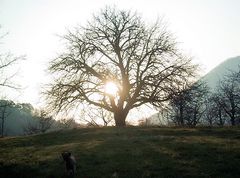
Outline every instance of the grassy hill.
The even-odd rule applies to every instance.
[[[61,152],[67,150],[72,151],[77,160],[77,177],[82,178],[110,178],[114,175],[119,178],[170,177],[238,177],[240,174],[240,128],[219,128],[215,129],[199,128],[195,129],[177,128],[141,128],[137,127],[121,128],[98,128],[80,129],[61,131],[40,135],[0,139],[0,177],[7,178],[9,177],[14,178],[41,178],[50,177],[59,178],[64,177],[64,164],[61,158]]]

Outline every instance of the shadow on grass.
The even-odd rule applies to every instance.
[[[65,175],[63,163],[61,164],[60,165],[59,160],[50,160],[46,161],[38,162],[30,163],[32,162],[26,163],[13,163],[11,164],[7,163],[6,165],[2,163],[1,164],[0,169],[0,173],[1,177],[6,178],[63,178],[67,177]]]

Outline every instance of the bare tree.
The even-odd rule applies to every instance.
[[[36,112],[34,118],[36,119],[33,121],[29,122],[25,128],[24,129],[25,134],[29,135],[31,134],[44,133],[50,129],[51,129],[52,125],[53,125],[54,121],[51,115],[50,117],[49,115],[46,111],[42,110]]]
[[[82,115],[79,120],[85,123],[89,126],[93,127],[106,126],[110,126],[108,125],[113,124],[113,117],[112,113],[107,111],[102,108],[97,107],[93,106],[91,106],[86,109],[83,111],[82,109]]]
[[[2,48],[1,47],[2,43],[0,41],[0,87],[1,89],[4,88],[19,89],[19,87],[16,83],[12,82],[12,79],[15,77],[16,73],[15,71],[12,75],[12,73],[9,73],[9,69],[16,64],[19,60],[24,59],[24,57],[23,56],[17,57],[13,56],[10,52],[3,52]],[[2,138],[4,134],[5,118],[6,119],[8,115],[7,110],[7,108],[13,105],[13,103],[9,101],[5,100],[6,101],[2,100],[1,103],[0,107],[1,113],[1,134]],[[4,35],[0,34],[0,40],[4,38],[7,34],[6,32]],[[0,96],[0,97],[4,97],[2,96]],[[1,30],[1,25],[0,28]]]
[[[188,126],[195,127],[200,121],[206,109],[206,105],[205,105],[207,98],[208,91],[209,91],[207,86],[205,82],[204,82],[200,80],[190,85],[192,86],[188,86],[181,91],[172,98],[170,102],[170,112],[172,116],[171,117],[174,123],[181,126],[187,125]]]
[[[188,116],[186,119],[188,127],[189,126],[194,126],[194,127],[199,123],[202,118],[204,113],[206,110],[206,102],[208,97],[209,91],[209,89],[206,83],[200,80],[199,81],[195,83],[191,86],[190,93],[190,98],[191,98],[188,104],[187,110]]]
[[[224,126],[226,119],[226,114],[222,106],[222,100],[221,95],[220,97],[218,93],[212,93],[209,97],[207,101],[206,106],[205,119],[210,126],[215,126],[213,125],[222,126],[220,127]]]
[[[40,112],[38,116],[35,116],[38,118],[39,122],[39,129],[41,133],[45,133],[46,131],[50,129],[54,121],[51,115],[50,117],[49,115],[46,111],[42,110],[40,110]]]
[[[60,128],[65,129],[76,128],[82,126],[76,122],[74,118],[63,118],[61,119],[60,119],[58,123],[60,123]]]
[[[232,72],[232,73],[228,75],[221,81],[220,80],[219,89],[219,93],[218,91],[219,97],[220,98],[218,101],[220,105],[224,110],[229,117],[230,119],[231,125],[236,125],[236,122],[240,123],[240,120],[236,120],[240,118],[240,72]]]
[[[67,43],[67,49],[61,55],[51,62],[49,69],[54,74],[55,80],[49,87],[47,93],[49,105],[58,111],[75,107],[80,103],[85,103],[99,107],[113,113],[114,119],[116,126],[126,126],[126,118],[130,110],[144,104],[149,103],[159,108],[163,102],[169,100],[177,87],[187,80],[194,72],[195,66],[191,63],[191,59],[184,57],[180,53],[176,46],[176,42],[163,24],[158,22],[150,27],[146,25],[138,14],[127,11],[123,11],[112,8],[106,8],[97,15],[84,27],[77,27],[75,31],[69,33],[64,37]],[[118,91],[114,94],[107,93],[104,88],[109,81],[115,83]]]
[[[37,121],[30,121],[32,122],[29,121],[25,126],[23,129],[24,130],[24,134],[29,135],[36,134],[40,133],[39,127],[38,126]]]
[[[178,92],[172,97],[169,103],[168,111],[170,116],[170,117],[167,118],[175,124],[179,126],[183,126],[185,125],[185,121],[186,113],[185,115],[187,105],[190,100],[189,90],[189,86],[187,85],[183,85],[178,88]]]
[[[15,77],[16,73],[15,71],[13,74],[9,74],[8,69],[9,71],[9,68],[16,64],[18,61],[24,59],[24,56],[15,57],[12,53],[8,52],[3,52],[0,47],[0,87],[6,87],[15,89],[19,89],[19,86],[15,83],[12,82],[12,79]],[[5,36],[8,34],[6,33],[2,35],[0,33],[0,41]],[[1,48],[1,44],[0,42],[0,46]],[[0,28],[1,30],[1,25]]]

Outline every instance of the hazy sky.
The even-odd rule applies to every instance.
[[[21,72],[18,81],[24,88],[20,94],[18,93],[14,98],[21,102],[29,102],[35,105],[40,103],[39,94],[42,84],[47,82],[46,71],[48,61],[52,59],[61,51],[63,42],[58,36],[66,33],[67,29],[71,29],[79,24],[83,25],[91,18],[92,14],[97,12],[107,5],[114,5],[118,8],[136,11],[142,15],[145,21],[152,23],[159,17],[163,17],[168,24],[169,30],[174,33],[182,49],[187,53],[195,57],[195,61],[202,65],[205,72],[209,71],[224,60],[228,58],[240,55],[240,0],[85,0],[0,0],[0,23],[2,27],[0,33],[9,32],[9,35],[2,39],[0,49],[8,50],[17,55],[26,55],[27,60],[21,63],[19,67]]]

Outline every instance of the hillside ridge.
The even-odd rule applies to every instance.
[[[218,65],[210,71],[205,75],[201,78],[205,81],[206,81],[211,89],[215,89],[218,86],[219,80],[223,79],[225,75],[226,75],[231,72],[235,72],[239,70],[240,62],[240,56],[235,56],[237,57],[234,57],[227,59]]]

